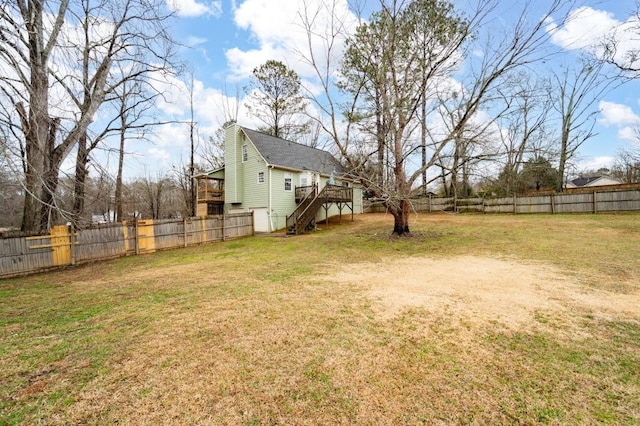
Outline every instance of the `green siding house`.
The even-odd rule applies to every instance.
[[[225,140],[224,167],[198,177],[198,215],[245,212],[254,212],[254,226],[256,232],[271,232],[284,229],[291,233],[298,233],[320,221],[335,215],[362,213],[362,188],[357,182],[349,178],[341,164],[328,152],[279,138],[234,124],[226,128]]]

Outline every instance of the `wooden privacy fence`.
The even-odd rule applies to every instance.
[[[590,213],[628,211],[640,210],[640,189],[631,190],[612,190],[575,193],[569,193],[493,198],[485,198],[481,197],[460,199],[453,198],[425,197],[412,200],[413,210],[420,212],[435,212],[442,211],[492,213],[512,213],[516,214],[537,213]],[[372,204],[364,211],[373,212],[385,212],[385,207],[379,204]]]
[[[194,218],[182,220],[141,220],[101,226],[72,232],[71,227],[63,225],[52,228],[48,235],[4,238],[0,239],[0,278],[8,277],[38,272],[58,267],[114,258],[129,255],[151,253],[157,250],[181,247],[253,235],[253,213],[241,213],[231,215]]]

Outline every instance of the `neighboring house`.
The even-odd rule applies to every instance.
[[[362,188],[357,182],[349,178],[341,164],[328,152],[282,139],[234,124],[226,128],[224,150],[225,167],[197,177],[198,183],[198,216],[249,211],[254,212],[254,227],[256,232],[271,232],[286,228],[289,233],[300,233],[306,228],[328,217],[345,213],[362,214]]]
[[[605,176],[595,176],[591,177],[587,177],[577,178],[567,182],[565,187],[569,189],[574,188],[595,187],[599,186],[614,185],[622,184],[623,182],[611,177]]]

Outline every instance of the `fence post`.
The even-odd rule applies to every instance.
[[[222,241],[225,241],[225,236],[226,232],[225,227],[225,218],[226,216],[223,212],[222,219]]]
[[[129,236],[127,222],[126,220],[121,222],[122,226],[123,237],[123,241],[124,251],[123,255],[127,255],[129,251]]]
[[[597,191],[594,190],[593,193],[593,213],[596,214],[597,212]]]
[[[550,196],[551,210],[551,214],[554,214],[555,212],[555,193],[551,193]]]
[[[185,248],[188,247],[188,242],[187,223],[187,218],[184,218],[183,224],[184,242],[184,246]]]
[[[432,196],[433,195],[429,194],[428,203],[428,212],[431,213],[432,211]]]
[[[513,213],[516,214],[517,214],[517,197],[515,193],[514,192],[513,199]]]
[[[135,240],[134,238],[135,246],[135,254],[138,255],[140,254],[139,243],[139,233],[138,218],[136,218],[135,223]]]
[[[76,238],[76,231],[75,227],[72,223],[70,226],[70,247],[71,261],[71,265],[75,265],[76,263],[76,252],[75,248]]]

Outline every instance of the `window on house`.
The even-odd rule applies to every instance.
[[[303,186],[307,186],[308,184],[308,180],[306,175],[304,175],[300,177],[300,185]]]
[[[265,179],[265,176],[264,172],[258,172],[257,178],[257,182],[260,183],[264,183]]]
[[[248,149],[247,145],[243,145],[242,148],[242,162],[246,162],[248,158]]]
[[[292,189],[292,179],[291,174],[286,173],[284,177],[284,187],[285,191],[291,191]]]

